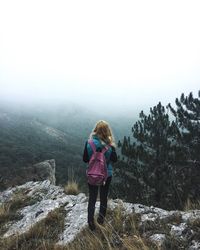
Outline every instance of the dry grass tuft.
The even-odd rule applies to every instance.
[[[188,198],[184,206],[184,210],[183,208],[184,211],[194,210],[198,209],[196,210],[200,210],[200,201],[199,200],[194,202],[195,201],[192,201]]]
[[[4,203],[6,204],[1,204],[0,207],[0,222],[1,220],[1,219],[8,216],[10,209],[10,204],[8,203]]]
[[[58,238],[61,232],[63,231],[64,227],[64,221],[66,213],[66,212],[63,207],[60,207],[49,213],[47,217],[41,221],[37,223],[32,227],[30,229],[28,232],[19,236],[19,235],[9,237],[3,240],[3,239],[0,240],[0,244],[3,248],[1,249],[7,250],[18,249],[23,250],[32,249],[49,250],[53,250],[54,248],[55,243],[59,240]]]
[[[65,187],[64,188],[66,194],[69,195],[76,195],[80,193],[78,185],[76,181],[69,181]]]
[[[0,235],[2,235],[6,230],[5,226],[6,222],[10,220],[12,217],[12,212],[10,210],[10,204],[8,203],[4,203],[6,204],[1,204],[0,207]]]
[[[23,217],[22,216],[19,212],[20,209],[28,205],[32,205],[38,201],[34,199],[26,194],[23,190],[17,190],[12,196],[10,200],[9,201],[5,203],[0,205],[0,236],[4,234],[7,230],[8,224],[8,222],[19,220]]]

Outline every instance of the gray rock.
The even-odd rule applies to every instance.
[[[192,210],[185,212],[181,212],[183,221],[187,223],[193,223],[196,219],[200,218],[200,210]]]
[[[65,224],[63,233],[60,235],[58,245],[65,245],[73,240],[76,236],[87,224],[87,203],[85,202],[81,203],[78,203],[76,204],[72,207],[68,205],[65,208],[68,212],[67,216],[65,220]]]
[[[51,160],[47,160],[43,162],[33,165],[33,167],[38,177],[37,181],[38,179],[39,181],[43,180],[47,180],[46,179],[50,180],[50,183],[54,185],[56,184],[55,171],[55,160],[53,159]]]
[[[25,190],[27,191],[26,195],[32,197],[33,199],[38,197],[38,193],[40,192],[42,199],[33,205],[24,207],[18,211],[24,217],[18,221],[11,224],[8,231],[2,237],[7,237],[12,235],[25,233],[27,231],[35,224],[39,221],[45,218],[48,214],[48,213],[61,206],[67,203],[72,201],[71,197],[65,195],[62,188],[57,186],[51,185],[49,180],[41,182],[29,182],[16,188],[9,190],[9,194],[6,190],[7,195],[4,194],[0,196],[0,200],[2,203],[2,197],[4,197],[4,201],[8,202],[8,201],[12,199],[12,194],[17,190]]]
[[[149,238],[151,241],[152,242],[156,244],[159,248],[159,249],[163,249],[165,248],[165,244],[166,238],[165,234],[154,234],[149,237]]]
[[[183,240],[183,231],[187,228],[187,224],[186,223],[182,223],[178,225],[172,225],[170,233],[171,235],[178,238],[182,238]]]
[[[198,241],[198,242],[193,240],[191,243],[191,245],[190,245],[188,250],[199,250],[200,248],[200,241]]]

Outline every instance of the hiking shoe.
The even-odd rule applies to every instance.
[[[96,227],[95,226],[94,222],[89,222],[88,225],[91,231],[94,231]]]
[[[104,218],[100,217],[98,217],[97,220],[98,224],[102,225],[104,222]]]

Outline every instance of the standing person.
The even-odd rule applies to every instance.
[[[115,149],[115,144],[113,134],[109,124],[105,121],[101,120],[96,123],[96,124],[90,135],[89,139],[94,143],[96,150],[96,151],[100,151],[108,145],[108,149],[105,151],[104,155],[106,160],[107,166],[107,177],[106,181],[104,185],[100,185],[100,203],[99,214],[97,220],[98,224],[103,224],[106,213],[107,207],[107,200],[109,188],[112,178],[112,163],[117,161],[117,155]],[[99,186],[93,185],[92,185],[88,183],[89,191],[88,214],[88,223],[89,227],[92,231],[95,230],[94,216],[95,210],[95,205],[97,198]],[[88,141],[86,141],[83,156],[83,161],[87,163],[89,163],[91,157],[93,153],[93,149]]]

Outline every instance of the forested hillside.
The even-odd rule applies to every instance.
[[[68,105],[56,106],[50,105],[46,107],[22,107],[1,105],[0,112],[0,189],[4,189],[5,187],[17,183],[17,176],[20,176],[20,170],[25,168],[30,165],[49,159],[55,159],[56,163],[56,178],[57,184],[61,184],[66,183],[68,179],[74,178],[80,185],[84,185],[85,181],[85,165],[82,160],[82,156],[84,144],[94,125],[98,119],[102,119],[102,115],[90,111],[85,109],[80,106]],[[104,119],[108,118],[109,122],[113,125],[116,136],[118,140],[126,131],[128,134],[128,120],[124,119],[122,123],[117,117],[109,117],[104,115]]]
[[[69,169],[74,166],[78,167],[79,166],[81,150],[80,144],[81,142],[80,137],[71,134],[57,129],[37,119],[28,117],[24,115],[19,115],[1,112],[0,117],[0,166],[1,184],[2,186],[6,184],[7,180],[12,180],[12,176],[20,176],[20,169],[32,164],[48,159],[56,159],[57,171],[56,173],[58,182],[66,181]]]

